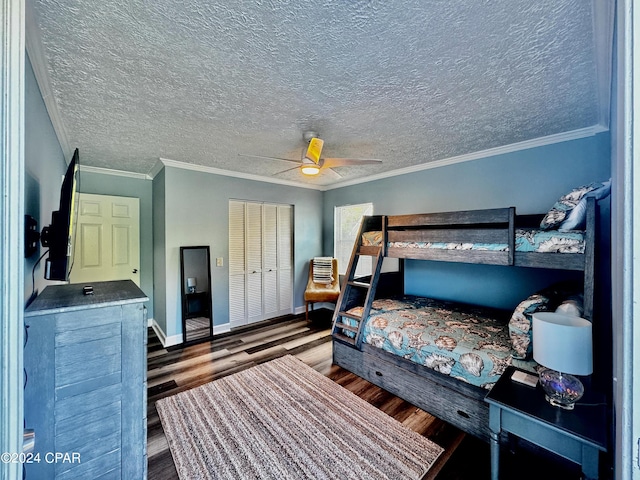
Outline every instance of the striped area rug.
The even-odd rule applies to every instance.
[[[186,480],[211,479],[418,479],[423,477],[444,449],[411,430],[292,356],[285,356],[201,386],[158,401],[156,405],[180,479]]]

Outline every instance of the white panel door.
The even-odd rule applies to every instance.
[[[70,283],[84,283],[100,281],[131,279],[139,286],[140,282],[139,211],[139,198],[134,198],[80,193],[79,197],[77,225],[74,246],[74,258],[70,276]]]

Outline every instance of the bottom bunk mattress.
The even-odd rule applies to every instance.
[[[510,364],[535,372],[535,362],[519,360],[514,357],[506,319],[494,310],[414,296],[405,296],[397,298],[375,300],[363,330],[363,339],[365,343],[452,377],[489,390]],[[347,312],[358,315],[363,307],[357,307]],[[342,323],[352,323],[350,319],[342,316]]]

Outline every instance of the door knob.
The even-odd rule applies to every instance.
[[[132,271],[133,275],[134,274],[138,273],[138,269],[134,268]]]

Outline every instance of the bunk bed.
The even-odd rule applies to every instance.
[[[577,271],[582,280],[583,317],[592,320],[594,304],[594,263],[596,241],[597,203],[594,198],[585,198],[586,211],[584,229],[561,232],[557,230],[540,232],[540,224],[545,215],[517,215],[514,207],[496,209],[426,214],[364,217],[334,314],[332,330],[334,363],[346,369],[471,434],[489,440],[489,409],[483,398],[507,366],[522,356],[519,367],[533,369],[535,365],[524,351],[518,355],[509,350],[517,334],[510,330],[509,320],[491,310],[428,299],[405,297],[376,298],[376,291],[381,283],[381,267],[383,258],[415,259]],[[474,353],[457,355],[459,361],[467,360],[476,365],[463,365],[464,369],[446,364],[448,355],[474,335],[499,350],[500,354],[482,353],[484,360]],[[414,338],[406,339],[416,325],[415,318],[421,318],[440,332],[436,340],[424,340],[421,331],[413,331]],[[373,256],[371,277],[364,280],[353,277],[360,256]],[[386,338],[379,333],[393,324],[397,327],[403,323],[410,327],[407,333],[393,327]],[[455,335],[456,329],[466,329],[472,333],[463,341]],[[490,366],[490,375],[480,372],[483,366]],[[535,242],[539,235],[546,237],[541,243]],[[444,316],[439,325],[434,315]],[[424,353],[419,350],[426,345],[431,349]],[[402,350],[409,342],[413,348]],[[439,357],[438,350],[446,354]]]

